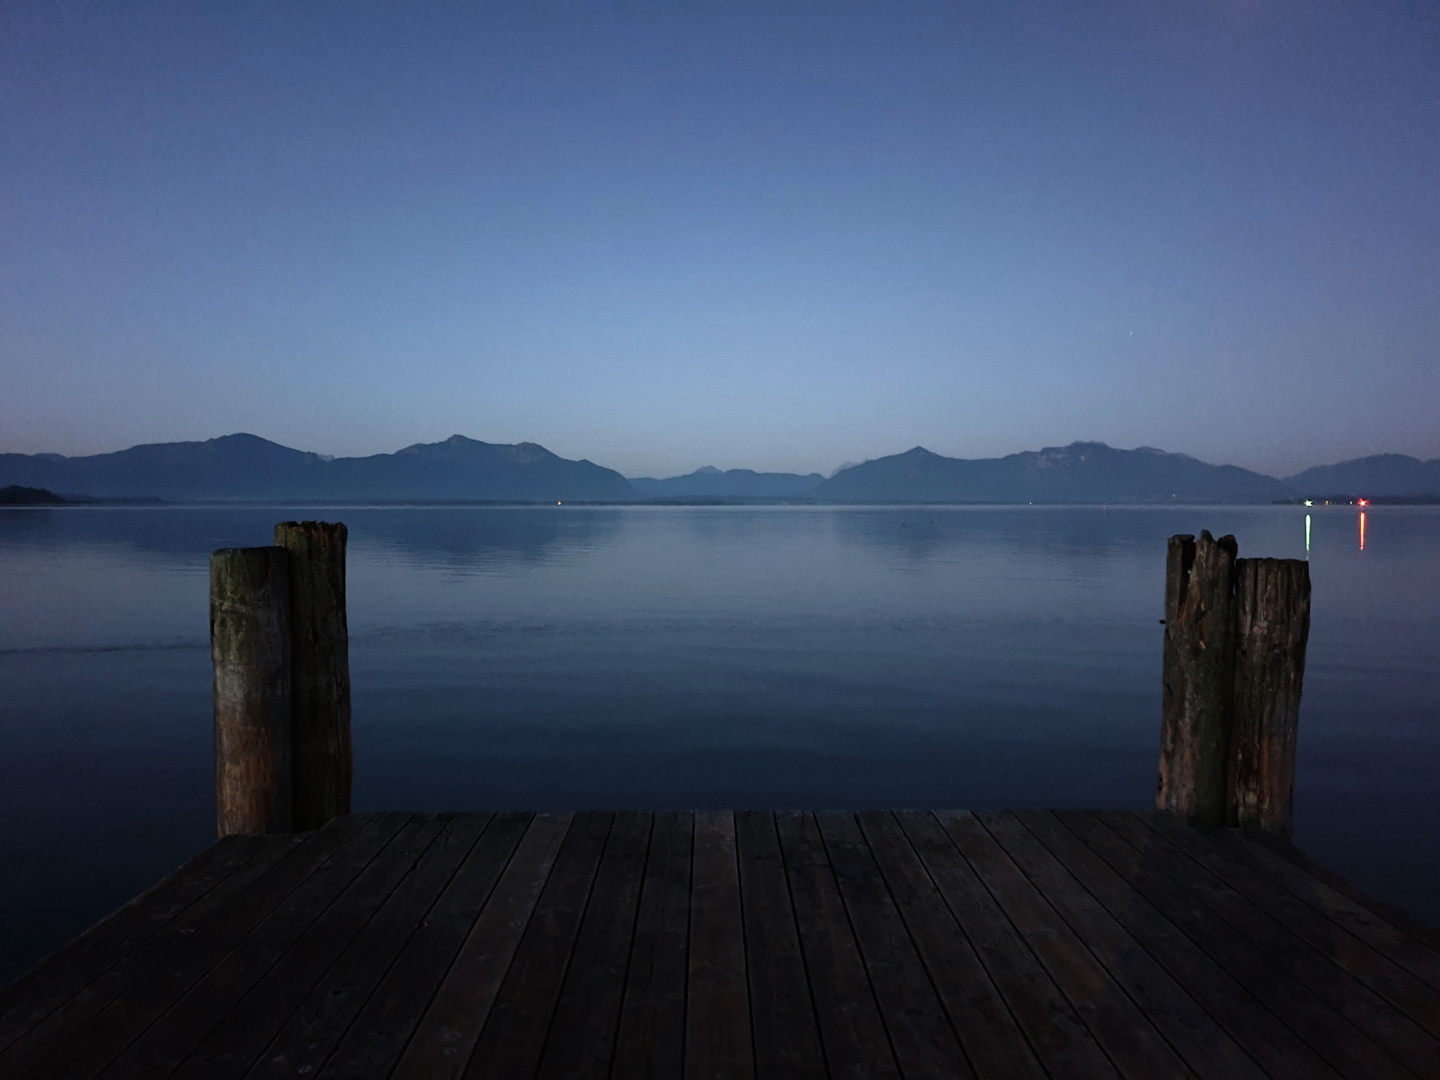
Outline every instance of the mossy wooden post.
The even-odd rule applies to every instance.
[[[1169,540],[1166,575],[1162,726],[1157,808],[1174,813],[1192,825],[1223,825],[1226,819],[1226,789],[1234,652],[1234,571],[1237,547],[1233,535],[1216,540],[1204,531],[1197,543],[1191,535],[1176,535]]]
[[[289,561],[287,552],[279,547],[220,549],[211,556],[210,630],[214,678],[214,734],[217,834],[221,837],[237,833],[261,834],[292,831],[292,710]]]
[[[1307,563],[1301,560],[1238,559],[1236,590],[1237,626],[1226,824],[1274,833],[1288,839],[1293,825],[1293,792],[1297,730],[1310,616],[1310,582]]]
[[[335,816],[350,813],[353,764],[351,741],[351,711],[345,581],[347,530],[343,523],[309,522],[282,522],[275,526],[275,543],[290,552],[290,596],[293,681],[294,826],[297,831],[316,829]]]

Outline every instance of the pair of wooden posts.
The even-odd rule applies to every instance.
[[[1266,831],[1288,838],[1291,834],[1296,737],[1310,615],[1309,564],[1300,560],[1240,559],[1233,535],[1216,539],[1203,531],[1198,542],[1190,535],[1173,536],[1168,545],[1163,663],[1163,713],[1157,808],[1174,813],[1193,825],[1235,826]]]
[[[286,521],[275,526],[276,547],[217,550],[211,560],[211,633],[214,668],[217,829],[219,835],[310,830],[350,810],[352,765],[345,583],[345,525]],[[1162,734],[1157,805],[1194,824],[1242,826],[1290,836],[1297,723],[1309,626],[1310,588],[1308,564],[1300,560],[1239,559],[1233,535],[1216,540],[1203,531],[1200,538],[1179,534],[1169,540],[1166,576]]]
[[[214,677],[214,721],[217,832],[220,837],[237,833],[257,834],[311,830],[350,810],[352,773],[351,718],[345,590],[346,526],[322,522],[284,522],[276,525],[274,547],[220,549],[211,558],[210,628]]]

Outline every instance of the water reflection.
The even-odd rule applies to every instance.
[[[484,571],[517,564],[538,565],[557,556],[586,551],[614,540],[624,527],[625,510],[557,507],[510,508],[428,508],[421,510],[378,508],[357,510],[343,516],[358,543],[375,545],[409,558],[457,569]]]
[[[53,552],[87,546],[160,557],[177,564],[205,564],[211,551],[220,547],[270,544],[275,521],[293,519],[343,520],[349,527],[352,544],[371,544],[424,561],[456,566],[543,562],[557,551],[589,548],[616,535],[626,512],[554,507],[316,507],[294,506],[225,507],[201,506],[144,508],[84,507],[0,510],[0,550],[35,550]]]

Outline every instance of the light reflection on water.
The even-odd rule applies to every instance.
[[[1174,532],[1236,534],[1242,555],[1311,558],[1314,603],[1297,777],[1297,842],[1392,900],[1440,923],[1440,739],[1439,510],[1373,507],[1362,560],[1347,508],[564,508],[213,508],[32,510],[0,512],[0,808],[4,814],[0,979],[112,908],[209,842],[213,827],[206,606],[208,552],[219,546],[267,543],[273,521],[310,515],[349,523],[357,808],[808,806],[1149,806],[1158,740],[1160,614],[1166,538]]]

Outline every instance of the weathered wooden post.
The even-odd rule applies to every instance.
[[[282,548],[219,549],[211,556],[210,630],[214,676],[214,730],[217,833],[222,837],[236,833],[272,833],[292,830],[292,703],[289,556]]]
[[[1216,541],[1204,531],[1198,543],[1188,534],[1170,538],[1166,577],[1162,731],[1157,808],[1174,813],[1193,825],[1231,825],[1291,836],[1296,739],[1310,612],[1309,564],[1301,560],[1239,559],[1233,535]]]
[[[1227,790],[1227,824],[1276,833],[1288,839],[1293,831],[1293,792],[1297,730],[1310,616],[1310,582],[1307,563],[1301,560],[1242,559],[1237,562],[1236,608],[1237,612],[1236,653]]]
[[[289,521],[275,525],[275,543],[289,552],[293,722],[293,774],[294,828],[298,831],[316,829],[335,816],[350,813],[353,764],[351,741],[351,712],[345,584],[347,528],[341,523]]]
[[[1162,726],[1157,809],[1170,811],[1193,825],[1223,825],[1226,819],[1226,783],[1234,657],[1234,579],[1237,545],[1233,535],[1216,540],[1204,530],[1197,544],[1192,535],[1176,535],[1169,540],[1166,575]]]

